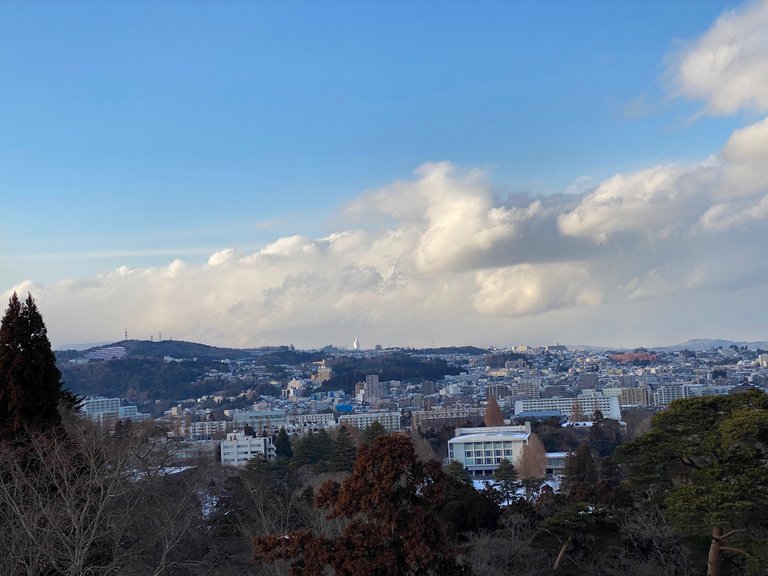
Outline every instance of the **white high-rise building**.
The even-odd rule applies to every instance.
[[[89,396],[84,399],[81,413],[92,421],[100,424],[108,428],[112,428],[118,420],[130,420],[133,422],[139,422],[148,420],[150,416],[147,414],[138,412],[137,406],[133,405],[122,406],[120,398],[109,398],[97,396]]]
[[[226,439],[221,441],[220,451],[222,464],[237,466],[245,466],[248,461],[258,456],[262,456],[268,460],[273,460],[276,456],[276,451],[270,436],[246,436],[244,433],[235,431],[227,434]]]

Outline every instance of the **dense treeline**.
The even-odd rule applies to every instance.
[[[377,374],[381,381],[398,380],[402,381],[411,380],[438,380],[447,375],[455,375],[461,372],[461,368],[449,364],[446,360],[437,358],[425,358],[405,353],[397,352],[389,354],[378,355],[371,357],[359,358],[341,357],[325,362],[333,369],[333,375],[331,379],[323,384],[322,390],[343,390],[347,393],[353,392],[355,384],[365,380],[366,375]]]
[[[99,395],[125,398],[135,401],[143,401],[159,399],[179,399],[199,397],[221,391],[237,394],[245,387],[258,388],[258,381],[244,382],[240,380],[231,381],[223,378],[203,377],[212,369],[227,373],[228,368],[217,361],[209,360],[199,360],[195,362],[174,362],[166,363],[161,360],[146,358],[128,358],[118,361],[92,361],[85,364],[66,364],[61,366],[64,382],[79,395]],[[264,385],[259,393],[275,395],[274,387]]]
[[[504,368],[507,361],[508,362],[515,362],[519,360],[524,360],[528,357],[523,354],[508,352],[503,353],[496,353],[485,356],[483,360],[486,366],[493,368]]]

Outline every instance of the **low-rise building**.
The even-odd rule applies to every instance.
[[[515,414],[528,411],[550,411],[557,410],[570,419],[574,405],[578,405],[583,414],[590,416],[596,411],[601,411],[604,417],[621,421],[621,414],[619,400],[616,396],[585,396],[561,398],[562,397],[515,400]]]
[[[81,414],[109,430],[113,429],[118,421],[124,421],[129,420],[133,422],[140,422],[148,420],[150,418],[149,414],[143,413],[139,413],[136,405],[121,405],[121,399],[117,398],[109,398],[97,396],[89,396],[84,399],[81,410]]]
[[[523,447],[527,444],[531,434],[530,422],[519,426],[504,426],[469,428],[457,428],[455,437],[448,440],[448,460],[455,460],[461,463],[471,475],[491,475],[497,468],[503,458],[515,464],[521,455]]]
[[[225,411],[225,415],[232,417],[235,425],[240,426],[250,425],[257,432],[275,433],[282,427],[287,427],[288,424],[286,410],[235,410]]]
[[[186,436],[192,440],[210,440],[219,434],[224,434],[233,423],[226,421],[215,421],[205,420],[207,421],[195,422],[190,422],[186,429]]]
[[[345,424],[349,426],[353,426],[361,430],[366,428],[375,422],[379,422],[388,432],[396,432],[401,430],[401,417],[399,412],[372,412],[368,413],[348,414],[338,416],[339,424]]]
[[[289,424],[298,427],[304,427],[323,428],[335,425],[335,417],[333,413],[311,413],[309,414],[301,414],[289,416],[288,419]]]
[[[268,460],[273,460],[276,456],[276,451],[271,436],[247,436],[243,432],[235,431],[227,434],[226,439],[221,441],[220,450],[221,460],[222,464],[236,466],[245,466],[248,461],[260,456]]]

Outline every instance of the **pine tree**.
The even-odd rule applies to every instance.
[[[14,293],[0,325],[0,439],[17,440],[28,430],[50,430],[60,423],[58,405],[62,395],[61,384],[61,374],[57,367],[44,322],[31,295],[22,303]]]
[[[339,429],[335,438],[330,456],[330,470],[341,472],[343,471],[350,472],[354,466],[357,450],[350,433],[346,426],[342,425]]]
[[[462,463],[456,460],[452,460],[444,466],[444,471],[447,476],[459,482],[464,483],[471,484],[471,478],[468,472]]]
[[[372,443],[374,440],[380,436],[383,436],[387,434],[387,432],[383,425],[377,420],[365,428],[361,435],[360,440],[360,444],[365,445]]]
[[[577,448],[575,452],[569,455],[566,460],[562,488],[572,502],[587,502],[594,498],[594,488],[598,481],[598,471],[590,450],[588,446],[582,445]]]
[[[276,456],[281,457],[290,458],[293,454],[290,439],[284,427],[281,427],[276,437],[275,442]]]
[[[653,498],[654,503],[662,504],[671,523],[694,542],[702,543],[707,534],[711,534],[708,558],[701,558],[702,567],[706,562],[708,576],[719,576],[724,555],[733,563],[743,557],[754,563],[749,573],[768,573],[764,553],[765,540],[757,534],[765,534],[768,527],[768,470],[765,463],[768,441],[768,395],[754,390],[743,393],[676,400],[653,418],[651,431],[619,448],[618,458],[628,473],[630,482]]]
[[[493,478],[496,482],[496,488],[500,494],[502,504],[509,504],[517,499],[517,490],[520,485],[518,479],[518,473],[512,462],[507,459],[502,459],[494,473]]]

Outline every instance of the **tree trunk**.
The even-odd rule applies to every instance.
[[[720,554],[722,531],[722,527],[718,526],[713,526],[712,531],[712,535],[710,547],[708,555],[708,563],[707,576],[720,576]]]
[[[559,567],[566,554],[571,550],[573,543],[573,532],[571,532],[568,538],[564,543],[556,559],[553,569],[556,571]]]

